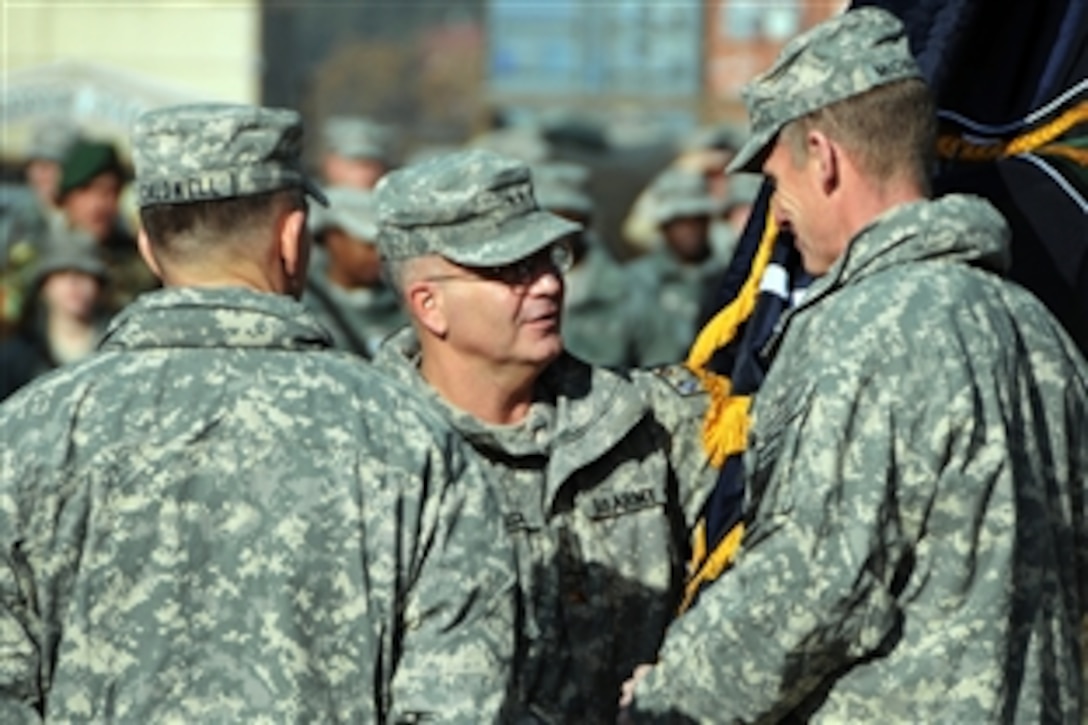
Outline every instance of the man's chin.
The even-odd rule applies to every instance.
[[[544,366],[549,364],[559,357],[563,351],[563,343],[560,335],[556,331],[556,334],[543,337],[535,342],[533,352],[532,358]]]

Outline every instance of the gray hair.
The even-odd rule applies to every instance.
[[[413,260],[411,259],[391,259],[383,257],[381,261],[382,267],[382,276],[387,285],[395,291],[399,298],[403,298],[408,277],[409,268]]]

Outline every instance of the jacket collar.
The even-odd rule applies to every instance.
[[[524,420],[514,425],[488,424],[446,402],[424,379],[419,371],[419,344],[414,329],[407,328],[387,339],[375,359],[376,365],[434,402],[453,427],[477,449],[504,458],[543,456],[548,458],[549,495],[574,472],[600,458],[617,445],[648,414],[648,406],[625,377],[602,368],[592,367],[564,353],[542,373],[535,388],[535,400]]]
[[[951,194],[936,200],[921,200],[896,206],[878,217],[857,233],[847,246],[846,250],[827,273],[814,281],[797,307],[785,315],[764,350],[765,355],[772,353],[792,320],[837,291],[888,269],[909,263],[935,259],[964,263],[1000,274],[1007,272],[1011,263],[1009,227],[1001,215],[988,201],[969,195]]]
[[[105,350],[155,348],[219,348],[224,347],[290,349],[324,348],[331,346],[331,341],[322,327],[298,302],[286,296],[239,288],[168,288],[142,295],[113,319],[99,347]]]

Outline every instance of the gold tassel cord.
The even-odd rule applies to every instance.
[[[1052,143],[1080,124],[1088,122],[1088,100],[1072,107],[1047,123],[1005,142],[997,140],[987,143],[971,141],[956,133],[942,135],[937,142],[938,154],[943,158],[980,162],[994,161],[1000,158],[1030,153],[1058,155],[1068,158],[1079,164],[1088,166],[1088,152],[1069,144]]]
[[[750,396],[732,396],[732,384],[729,378],[708,370],[707,366],[715,351],[733,339],[742,323],[750,317],[755,307],[763,274],[769,263],[777,232],[777,227],[769,210],[763,234],[747,279],[735,299],[715,315],[703,328],[690,350],[686,364],[701,381],[708,393],[710,400],[703,426],[703,446],[712,464],[720,468],[729,456],[744,450],[748,429],[748,413],[751,402]]]

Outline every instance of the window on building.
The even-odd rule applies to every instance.
[[[723,0],[719,13],[719,24],[721,36],[734,40],[752,40],[762,37],[777,41],[783,41],[795,35],[800,29],[801,15],[802,9],[798,0],[776,0],[772,3],[763,3],[752,0]]]

